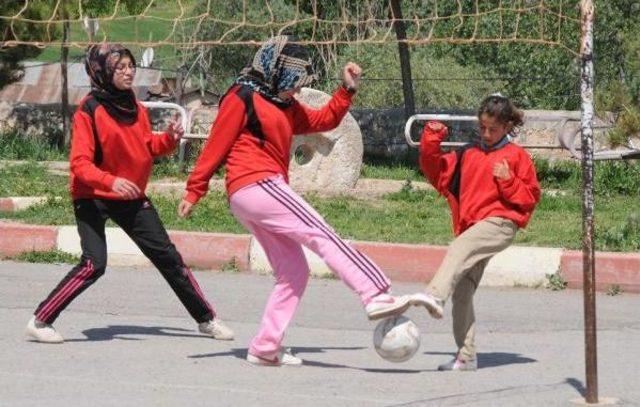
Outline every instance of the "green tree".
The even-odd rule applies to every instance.
[[[41,51],[39,47],[27,45],[7,46],[5,44],[10,41],[21,40],[37,40],[41,39],[46,30],[45,25],[28,22],[13,22],[7,19],[0,19],[0,88],[13,81],[19,79],[20,62],[28,58],[32,58],[38,55]],[[22,13],[22,17],[35,20],[40,20],[44,18],[49,8],[48,2],[44,1],[35,0],[30,3],[30,7]],[[20,2],[0,2],[0,15],[5,16],[12,16],[17,14],[22,8],[24,4]]]
[[[195,21],[184,24],[184,41],[217,41],[224,37],[224,42],[243,41],[255,41],[257,46],[259,42],[277,34],[279,30],[295,18],[295,10],[283,0],[270,0],[268,10],[265,6],[264,0],[247,0],[245,8],[245,2],[237,2],[225,0],[213,0],[206,4],[202,2],[194,11],[194,15],[208,14],[208,18],[201,22]],[[202,83],[216,91],[223,92],[244,67],[250,62],[256,48],[244,45],[217,45],[213,46],[188,47],[176,51],[182,60],[183,66],[190,68],[191,75],[200,76],[205,79]],[[244,16],[251,26],[240,29],[235,29],[243,20]],[[287,29],[288,33],[296,33]]]
[[[42,52],[43,48],[31,45],[5,46],[7,42],[18,40],[45,44],[52,41],[59,40],[62,32],[62,23],[57,22],[50,24],[36,23],[26,20],[43,21],[49,19],[54,11],[55,2],[44,0],[29,0],[26,9],[20,14],[20,18],[12,21],[4,18],[0,20],[0,87],[19,79],[20,63],[26,59],[35,58]],[[70,19],[77,19],[84,15],[92,17],[109,16],[113,13],[115,5],[119,4],[119,9],[126,13],[135,14],[142,12],[146,6],[145,1],[127,0],[122,0],[118,4],[116,0],[103,0],[99,1],[83,0],[79,3],[75,1],[66,1],[66,9]],[[2,1],[0,5],[0,15],[6,17],[14,16],[22,10],[26,3],[19,1]],[[54,16],[54,20],[62,20],[63,11],[58,7],[58,17]]]

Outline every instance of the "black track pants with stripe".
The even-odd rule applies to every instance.
[[[213,308],[207,301],[193,275],[182,259],[169,237],[149,198],[125,201],[97,199],[79,199],[74,201],[74,211],[81,242],[82,256],[80,261],[62,280],[38,307],[35,312],[37,320],[51,324],[65,308],[80,294],[105,273],[107,262],[107,249],[105,233],[105,221],[110,218],[123,229],[161,273],[192,317],[198,322],[204,322],[212,319],[215,315]]]

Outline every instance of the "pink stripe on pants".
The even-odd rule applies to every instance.
[[[245,187],[234,193],[230,199],[231,210],[235,217],[252,233],[262,246],[274,271],[276,285],[266,305],[259,332],[250,345],[249,352],[258,356],[270,358],[278,353],[285,331],[293,317],[308,280],[309,268],[302,250],[303,245],[311,250],[324,260],[334,273],[354,291],[358,294],[363,304],[378,294],[389,290],[389,281],[380,269],[367,257],[342,240],[315,210],[291,189],[279,175]]]

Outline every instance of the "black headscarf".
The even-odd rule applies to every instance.
[[[289,36],[281,35],[271,38],[261,46],[254,56],[252,64],[244,69],[236,80],[234,84],[246,85],[278,105],[285,107],[290,105],[293,101],[284,101],[277,96],[279,92],[293,89],[297,87],[308,86],[317,80],[317,76],[314,72],[309,54],[306,48],[301,45],[292,42],[293,38]]]
[[[103,43],[89,46],[86,52],[85,63],[85,69],[91,80],[91,90],[90,94],[105,108],[109,115],[119,122],[130,124],[134,123],[137,119],[137,105],[135,95],[131,89],[127,90],[121,90],[115,87],[113,83],[113,76],[117,65],[124,56],[128,56],[135,67],[136,63],[131,51],[119,44],[113,44]]]

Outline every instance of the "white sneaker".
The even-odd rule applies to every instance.
[[[477,371],[477,359],[473,359],[466,361],[460,359],[456,357],[451,361],[447,363],[438,366],[438,371]]]
[[[302,365],[303,363],[302,359],[299,358],[292,355],[290,350],[282,348],[278,355],[273,358],[266,358],[254,355],[247,353],[247,362],[254,365],[275,367],[280,366],[293,366],[297,367]]]
[[[36,320],[34,315],[29,321],[26,330],[26,334],[30,337],[34,339],[38,342],[47,343],[63,343],[64,341],[63,337],[54,329],[52,325],[41,322]]]
[[[206,322],[200,323],[198,326],[200,332],[204,334],[208,335],[218,340],[234,340],[234,334],[233,330],[228,327],[220,318],[213,318],[215,319]]]
[[[411,304],[409,296],[401,296],[397,297],[386,293],[382,293],[373,298],[366,304],[365,309],[369,320],[375,320],[401,314],[408,309]]]
[[[432,295],[424,292],[411,295],[411,305],[418,306],[422,306],[426,307],[429,313],[433,318],[438,319],[443,318],[443,313],[444,301]]]

